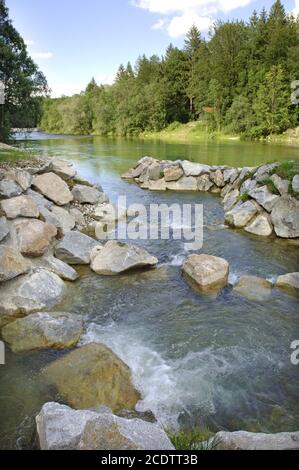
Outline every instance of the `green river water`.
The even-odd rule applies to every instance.
[[[254,302],[237,296],[229,286],[216,297],[204,296],[193,291],[181,276],[181,266],[187,254],[183,241],[137,241],[159,258],[158,270],[126,274],[116,278],[100,277],[83,268],[79,282],[69,286],[66,298],[56,309],[84,314],[88,327],[81,344],[93,341],[105,342],[131,367],[134,381],[143,396],[137,410],[152,410],[165,427],[192,426],[205,422],[214,430],[223,429],[273,432],[299,430],[299,367],[291,364],[291,343],[299,337],[299,318],[298,299],[274,289],[271,298],[266,302]],[[106,140],[98,138],[79,138],[33,134],[28,141],[18,143],[37,154],[42,154],[71,160],[83,176],[100,183],[113,202],[120,195],[127,195],[128,203],[139,202],[148,205],[152,203],[204,203],[204,253],[223,257],[230,262],[230,282],[232,286],[241,275],[250,274],[273,280],[279,275],[299,270],[298,249],[285,241],[275,239],[263,240],[239,231],[223,229],[223,210],[219,196],[196,193],[154,193],[145,191],[120,179],[120,174],[132,166],[142,156],[151,155],[161,159],[187,159],[203,163],[239,166],[251,166],[270,161],[299,159],[299,148],[236,142],[197,144],[174,144],[135,140]],[[54,390],[47,388],[40,378],[41,368],[63,353],[52,351],[34,352],[14,355],[7,349],[6,366],[0,366],[0,448],[35,448],[34,418],[45,401],[60,400]]]

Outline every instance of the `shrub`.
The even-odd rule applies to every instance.
[[[212,450],[216,449],[217,445],[216,439],[211,431],[206,427],[196,427],[191,430],[182,430],[175,433],[168,431],[166,431],[170,440],[176,449],[185,451],[189,450],[193,451],[200,450]]]

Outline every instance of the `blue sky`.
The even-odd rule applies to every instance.
[[[86,0],[82,1],[66,0],[6,0],[12,18],[16,27],[27,42],[30,53],[47,77],[53,96],[69,95],[84,89],[93,75],[99,83],[111,83],[120,63],[134,62],[139,55],[144,53],[148,55],[157,54],[162,55],[170,42],[178,46],[182,45],[185,33],[193,23],[197,24],[204,33],[213,19],[238,18],[248,19],[254,8],[259,10],[264,6],[269,9],[274,0]],[[299,12],[299,0],[284,0],[286,10]]]

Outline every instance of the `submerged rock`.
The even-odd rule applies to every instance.
[[[30,268],[26,260],[22,257],[20,253],[13,249],[7,246],[0,246],[0,282],[4,282],[8,281],[28,272],[29,272]],[[1,289],[4,287],[0,287]]]
[[[220,450],[299,450],[299,432],[286,432],[274,434],[253,433],[242,431],[235,432],[218,432],[215,437],[215,442],[217,442],[217,449]]]
[[[90,255],[93,248],[98,245],[98,242],[86,235],[76,231],[72,231],[67,233],[61,241],[56,245],[55,250],[55,256],[65,262],[72,265],[84,265],[90,263]]]
[[[29,196],[22,195],[17,197],[8,199],[1,201],[1,206],[2,210],[8,219],[14,219],[18,217],[39,218],[39,210],[34,200]]]
[[[52,313],[43,312],[32,314],[24,318],[19,319],[5,326],[1,331],[4,341],[8,343],[13,352],[19,352],[37,349],[62,349],[74,347],[78,342],[83,332],[83,322],[81,316],[69,313],[59,312]]]
[[[50,172],[35,177],[33,181],[33,186],[43,195],[52,201],[59,206],[63,206],[69,203],[73,200],[73,196],[66,182],[54,173]]]
[[[246,298],[253,301],[263,301],[267,300],[270,296],[272,291],[272,287],[273,287],[271,283],[265,279],[253,276],[242,276],[234,287],[234,291]]]
[[[299,292],[299,272],[294,272],[296,273],[289,273],[285,275],[279,276],[276,283],[276,286],[283,289],[292,290]]]
[[[19,317],[21,317],[33,312],[37,312],[45,309],[49,309],[60,302],[65,292],[65,286],[63,281],[55,274],[44,269],[38,269],[36,272],[22,276],[2,285],[0,291],[0,327],[4,326]]]
[[[55,386],[60,394],[66,402],[78,409],[83,409],[95,407],[101,405],[107,406],[115,412],[124,409],[133,409],[139,400],[140,395],[133,386],[131,380],[131,373],[129,367],[120,360],[109,348],[102,344],[89,344],[77,349],[47,366],[43,371],[42,374],[46,381]]]
[[[273,233],[273,227],[271,223],[271,219],[267,213],[265,213],[257,216],[250,224],[245,227],[245,231],[252,234],[259,236],[268,237]]]
[[[41,256],[45,253],[51,242],[55,238],[57,234],[57,229],[52,225],[39,220],[33,219],[28,221],[22,220],[16,224],[16,229],[20,245],[20,250],[22,254],[26,256],[37,257]]]
[[[56,403],[46,403],[39,414],[36,418],[37,430],[41,450],[75,450],[79,449],[98,450],[174,450],[173,446],[169,440],[165,432],[156,424],[145,422],[138,419],[126,419],[114,416],[109,409],[96,411],[82,410],[74,410],[67,406]]]
[[[158,262],[157,258],[152,256],[144,249],[136,246],[130,245],[116,241],[109,241],[92,261],[91,265],[91,269],[98,274],[111,276],[112,275],[116,275],[132,269],[155,266]]]
[[[228,284],[229,267],[229,263],[225,260],[221,258],[204,254],[198,255],[195,254],[188,257],[183,267],[183,272],[201,291],[220,290]]]
[[[295,238],[299,237],[299,201],[292,197],[287,195],[281,197],[275,205],[273,209],[271,214],[271,218],[274,228],[276,235],[282,238]]]

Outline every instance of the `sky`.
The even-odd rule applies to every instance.
[[[119,65],[130,61],[134,64],[138,56],[144,53],[149,56],[155,54],[162,55],[168,45],[172,43],[177,46],[182,46],[185,34],[193,24],[197,25],[203,34],[206,34],[214,19],[248,19],[254,9],[259,10],[264,6],[269,10],[275,0],[83,0],[6,0],[14,25],[26,41],[31,56],[46,76],[54,97],[78,93],[85,89],[93,76],[99,84],[112,84]],[[299,0],[283,0],[287,11],[299,13]]]

